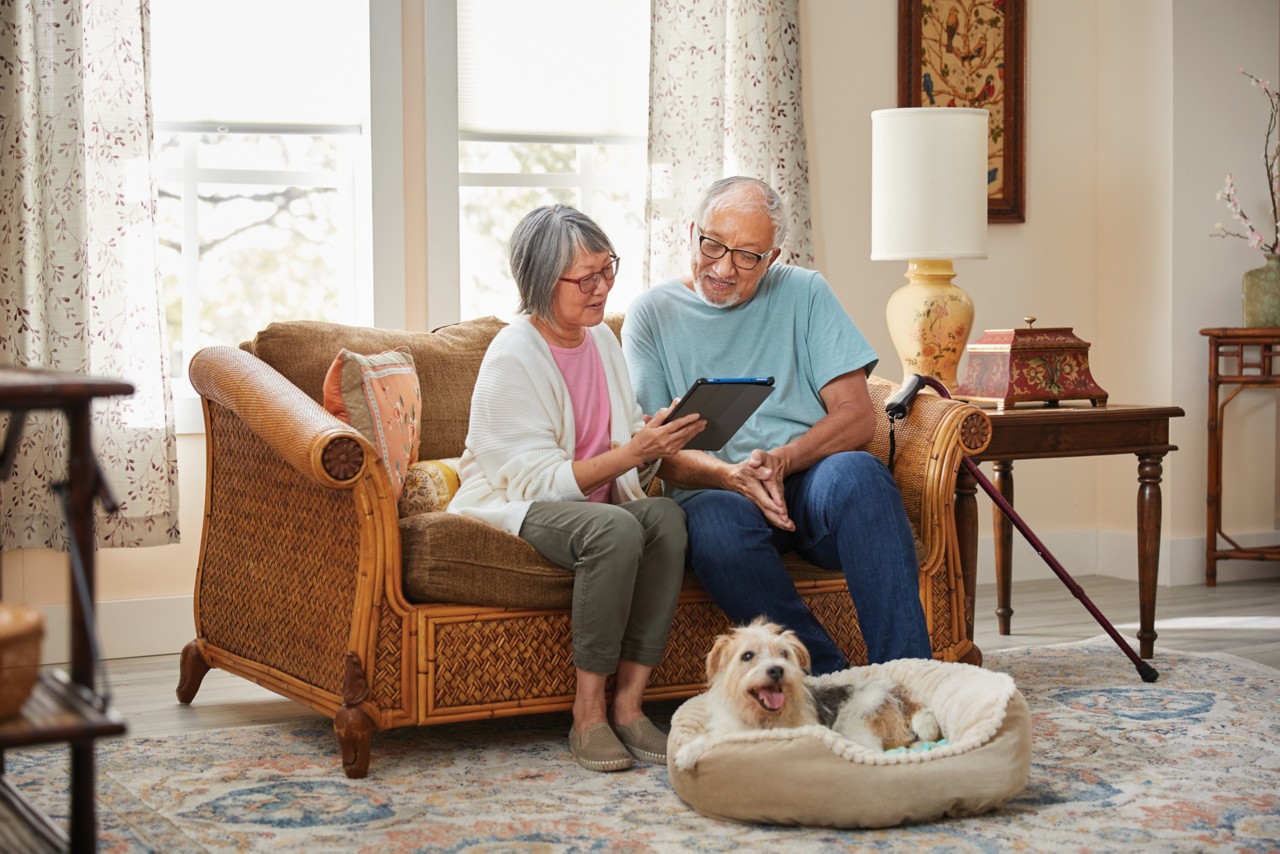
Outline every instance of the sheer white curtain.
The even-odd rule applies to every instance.
[[[769,182],[786,201],[790,230],[780,261],[802,265],[813,264],[807,162],[801,100],[799,53],[798,0],[653,0],[651,41],[648,216],[649,238],[647,280],[652,284],[689,273],[688,226],[698,197],[713,180],[732,175],[745,175]]]
[[[122,379],[135,385],[133,397],[98,400],[93,411],[93,437],[96,456],[120,508],[114,516],[99,515],[96,526],[98,546],[147,546],[178,541],[176,454],[165,330],[155,255],[148,66],[147,0],[13,0],[0,5],[0,199],[0,365],[44,368]],[[31,412],[11,475],[0,487],[0,540],[5,548],[68,547],[61,513],[48,485],[67,476],[66,426],[60,413]],[[9,415],[2,415],[0,426],[9,429]]]

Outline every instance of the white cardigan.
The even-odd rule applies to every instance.
[[[585,501],[572,471],[577,436],[569,390],[548,345],[526,316],[520,316],[496,335],[486,352],[473,391],[469,428],[460,465],[460,486],[447,510],[470,516],[517,535],[532,501]],[[604,365],[611,412],[610,436],[614,447],[627,442],[643,424],[643,416],[631,385],[621,347],[611,329],[604,323],[586,329],[594,338]],[[614,481],[609,498],[616,504],[645,497],[637,469],[630,469]]]

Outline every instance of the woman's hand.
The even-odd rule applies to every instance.
[[[676,398],[670,406],[658,410],[653,416],[644,415],[644,424],[632,437],[628,444],[629,449],[642,463],[671,456],[684,448],[686,444],[705,429],[707,422],[696,413],[683,416],[668,424],[665,420],[680,399]]]

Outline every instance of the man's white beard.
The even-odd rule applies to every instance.
[[[728,309],[733,307],[740,303],[741,299],[739,293],[735,292],[722,301],[718,302],[713,301],[703,289],[703,284],[704,277],[700,276],[695,276],[694,281],[694,288],[695,292],[702,301],[710,307],[720,309]]]

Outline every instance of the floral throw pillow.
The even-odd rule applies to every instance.
[[[403,518],[420,513],[444,511],[459,487],[460,458],[420,461],[410,464],[405,482],[405,486],[398,503],[399,516]]]
[[[373,444],[389,474],[393,496],[398,502],[410,466],[418,457],[421,396],[418,378],[412,357],[408,352],[396,350],[373,355],[363,355],[342,349],[329,368],[324,383],[324,408],[359,431]]]

